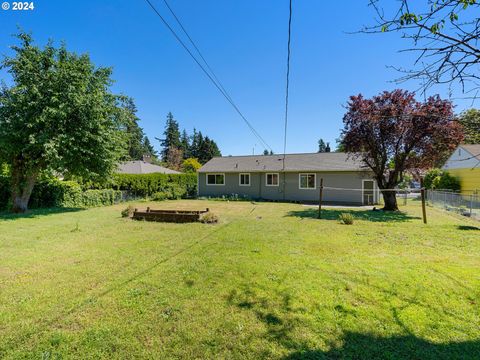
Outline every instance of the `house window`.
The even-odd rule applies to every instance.
[[[242,186],[250,186],[250,174],[248,173],[242,173],[240,174],[239,175],[239,185]]]
[[[225,185],[225,175],[223,174],[207,174],[207,185]]]
[[[315,189],[316,187],[316,175],[314,174],[299,174],[299,188],[302,189]]]
[[[266,176],[266,186],[278,186],[279,184],[279,174],[277,173],[267,173]]]

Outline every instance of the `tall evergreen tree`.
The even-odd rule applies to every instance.
[[[147,136],[144,136],[142,145],[143,147],[144,154],[149,155],[153,157],[156,157],[157,153],[154,148],[149,139]]]
[[[125,129],[127,137],[127,152],[125,155],[124,160],[140,160],[145,153],[144,138],[145,136],[143,130],[138,123],[140,119],[136,116],[137,110],[135,103],[132,98],[128,97],[123,97],[121,105],[124,112],[126,125],[125,124]]]
[[[201,135],[201,131],[199,134],[201,137],[198,138],[200,138],[199,153],[198,159],[201,164],[203,164],[207,162],[214,157],[219,156],[221,156],[221,153],[216,143],[207,136],[204,139]]]
[[[319,139],[318,144],[318,153],[321,153],[326,152],[326,145],[323,139]]]
[[[183,154],[183,158],[186,159],[190,158],[190,142],[188,134],[186,130],[184,129],[181,136],[180,141],[180,149],[182,150]]]
[[[199,159],[198,158],[199,151],[199,135],[195,127],[193,130],[193,134],[192,134],[190,143],[189,150],[190,157]]]
[[[170,111],[167,115],[165,130],[163,134],[164,135],[163,139],[155,138],[159,141],[162,148],[161,153],[162,158],[165,162],[168,158],[169,152],[172,148],[179,149],[181,148],[179,126],[178,122],[174,119],[173,115]]]

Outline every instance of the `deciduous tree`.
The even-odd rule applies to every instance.
[[[410,68],[397,68],[403,75],[397,80],[401,82],[412,79],[419,80],[422,89],[426,90],[436,84],[459,84],[463,93],[471,93],[472,97],[476,97],[480,86],[480,49],[478,40],[480,36],[480,2],[475,0],[399,0],[394,4],[389,0],[370,0],[370,5],[376,12],[376,25],[363,28],[364,32],[372,33],[391,32],[400,33],[403,39],[410,40],[411,46],[402,51],[412,52],[416,54],[415,60]]]
[[[480,110],[476,109],[468,109],[460,114],[459,120],[463,127],[465,138],[463,142],[467,144],[480,144]]]
[[[202,165],[200,164],[196,158],[189,158],[184,160],[182,166],[183,172],[188,173],[193,173],[197,172],[197,170],[201,168]]]
[[[43,48],[36,46],[30,34],[21,33],[16,36],[21,43],[12,47],[15,55],[4,57],[1,65],[12,77],[12,86],[3,85],[0,91],[0,162],[8,163],[11,173],[11,188],[13,212],[23,212],[27,210],[30,195],[40,173],[47,171],[80,176],[84,178],[100,178],[106,176],[114,169],[119,158],[124,154],[125,144],[125,127],[123,110],[119,106],[118,98],[109,91],[111,83],[111,68],[95,67],[87,55],[78,55],[68,51],[64,44],[57,49],[51,41]]]
[[[373,172],[375,180],[381,190],[393,190],[403,179],[405,171],[409,169],[428,168],[435,164],[442,155],[453,150],[463,138],[461,126],[454,118],[452,102],[433,95],[424,102],[418,102],[412,92],[396,90],[391,92],[384,92],[370,99],[365,99],[362,95],[352,96],[348,102],[347,111],[343,119],[342,141],[347,152],[363,161],[365,167]],[[384,210],[398,210],[395,193],[391,191],[382,191],[385,204]]]

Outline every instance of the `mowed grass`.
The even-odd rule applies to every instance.
[[[177,209],[200,209],[208,207],[221,218],[220,225],[137,222],[120,218],[120,212],[126,205],[75,211],[34,211],[25,216],[0,215],[0,359],[30,358],[41,359],[71,358],[252,359],[275,358],[298,359],[480,359],[480,224],[428,207],[429,224],[422,224],[419,204],[413,201],[398,214],[347,210],[356,216],[354,225],[343,225],[336,221],[341,210],[324,210],[324,220],[315,219],[317,209],[291,204],[186,200],[137,204],[142,207]]]

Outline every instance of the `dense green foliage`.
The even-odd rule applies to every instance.
[[[116,174],[107,182],[87,182],[83,184],[73,181],[63,181],[50,177],[42,177],[34,186],[28,207],[35,208],[64,207],[90,207],[111,205],[122,201],[123,192],[127,198],[148,197],[154,200],[178,199],[196,196],[197,178],[196,174],[164,174],[157,173],[140,175],[126,174]],[[7,209],[11,201],[11,194],[9,188],[10,178],[6,175],[0,175],[0,210]]]
[[[168,199],[174,198],[193,197],[196,195],[197,187],[197,178],[196,174],[169,174],[153,173],[151,174],[117,174],[113,176],[111,185],[114,189],[127,191],[133,195],[145,197],[150,196],[155,196],[157,200]]]
[[[470,109],[460,113],[459,120],[463,127],[464,134],[465,138],[464,137],[463,143],[468,144],[480,144],[480,109]]]
[[[125,129],[127,137],[127,153],[124,160],[142,160],[144,155],[147,155],[153,158],[156,158],[156,153],[148,138],[145,134],[143,130],[139,125],[140,120],[136,114],[137,110],[136,106],[132,98],[125,97],[122,103],[122,107],[125,113],[126,121]]]
[[[189,136],[185,129],[180,133],[180,128],[178,123],[174,118],[171,112],[168,112],[163,138],[156,138],[160,141],[162,160],[167,163],[167,167],[174,169],[180,169],[182,160],[190,158],[196,158],[202,164],[208,162],[211,158],[221,156],[221,153],[216,142],[208,137],[203,135],[201,131],[197,131],[194,127],[192,136]]]
[[[183,161],[182,168],[183,172],[188,173],[195,173],[200,169],[202,165],[199,163],[197,159],[193,158],[188,158]]]
[[[169,157],[169,153],[174,149],[181,149],[180,133],[179,126],[178,122],[174,119],[173,115],[170,111],[167,115],[167,118],[165,128],[162,139],[158,139],[162,148],[161,152],[161,156],[163,161],[168,161]]]
[[[433,169],[428,171],[424,178],[423,184],[425,188],[430,189],[446,190],[459,191],[460,189],[460,182],[458,178],[452,175],[446,171],[439,169]]]
[[[420,201],[411,201],[399,212],[324,208],[321,220],[317,219],[317,209],[297,204],[181,200],[161,203],[163,209],[208,209],[221,217],[218,225],[140,222],[120,217],[125,204],[77,211],[35,210],[26,215],[3,215],[0,219],[0,358],[6,359],[140,359],[323,360],[476,360],[480,359],[479,273],[480,263],[479,223],[428,206],[429,224],[422,224]],[[355,225],[347,226],[337,222],[340,212],[355,215]],[[131,203],[138,208],[159,208],[159,203]]]
[[[327,142],[326,144],[324,140],[320,138],[318,141],[318,153],[331,152],[330,144]]]
[[[95,67],[88,55],[78,55],[68,51],[64,45],[57,48],[50,42],[43,48],[36,46],[29,34],[21,33],[17,36],[21,45],[11,47],[15,55],[4,57],[1,66],[12,76],[12,85],[8,88],[5,84],[0,90],[0,161],[9,164],[11,172],[12,209],[17,212],[25,212],[33,188],[40,174],[45,171],[53,171],[66,175],[76,175],[85,178],[101,178],[113,171],[119,159],[123,156],[125,147],[125,113],[120,105],[121,97],[115,95],[110,92],[112,70],[109,68]]]

